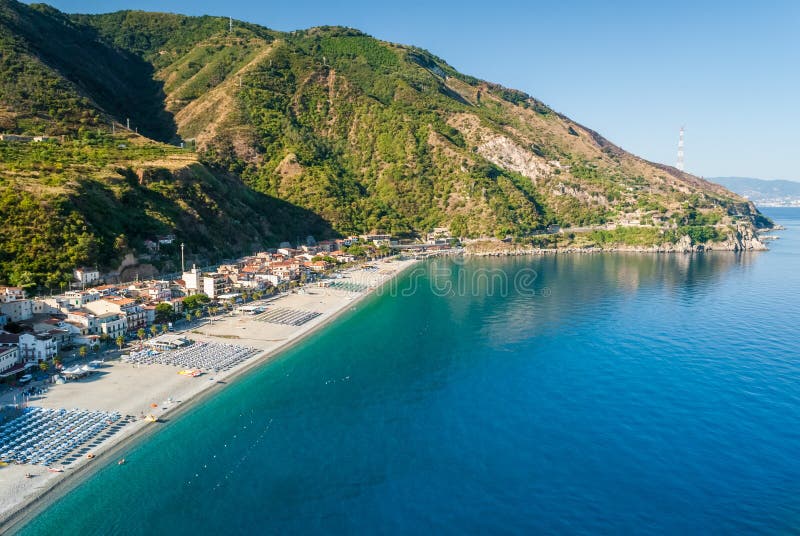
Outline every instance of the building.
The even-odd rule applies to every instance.
[[[149,301],[156,302],[169,301],[172,297],[172,293],[171,286],[169,281],[153,281],[147,287],[145,296]]]
[[[58,346],[56,341],[52,335],[48,333],[33,334],[29,333],[24,333],[19,336],[19,349],[21,358],[25,361],[35,363],[50,359],[56,356],[58,351]]]
[[[5,314],[11,322],[19,322],[31,319],[33,314],[32,300],[24,299],[23,300],[19,300],[2,303],[0,303],[0,313]]]
[[[12,374],[17,372],[20,364],[19,351],[18,347],[10,347],[8,348],[0,348],[0,377],[11,371]]]
[[[25,142],[29,142],[33,141],[33,137],[29,136],[25,136],[10,134],[0,134],[0,141],[8,141]]]
[[[173,234],[169,234],[165,235],[161,235],[157,237],[157,243],[160,245],[170,245],[174,243],[176,239],[175,235]]]
[[[89,285],[96,282],[100,280],[100,274],[98,270],[91,268],[82,267],[74,270],[74,276],[78,283],[84,286]]]
[[[0,348],[0,372],[4,372],[15,365],[19,362],[19,348],[15,346],[11,347]]]
[[[106,335],[110,341],[114,341],[119,335],[124,335],[127,328],[127,324],[126,317],[117,313],[107,313],[96,316],[96,323],[99,335]]]
[[[143,305],[142,308],[145,314],[145,323],[148,325],[154,324],[156,316],[156,305]]]
[[[212,273],[202,277],[203,285],[203,291],[209,298],[214,299],[225,293],[225,288],[227,284],[227,278],[224,274],[216,273]]]
[[[373,233],[375,234],[361,235],[361,239],[366,242],[372,242],[375,246],[387,245],[391,242],[391,234],[385,234]]]
[[[0,350],[12,347],[17,347],[19,343],[19,335],[5,332],[0,332]]]
[[[93,314],[99,316],[108,313],[116,313],[120,315],[124,318],[127,330],[135,332],[140,328],[146,327],[146,315],[144,310],[133,299],[120,297],[106,297],[93,302],[86,304],[85,310]]]
[[[97,300],[101,298],[101,294],[99,292],[81,291],[68,291],[63,294],[66,304],[71,308],[82,308],[86,304]]]
[[[26,296],[24,291],[22,288],[18,287],[0,286],[0,302],[5,303],[15,301],[24,300]]]
[[[196,294],[202,290],[202,274],[194,265],[191,270],[187,272],[183,272],[182,277],[183,285],[188,295]]]
[[[97,334],[98,330],[96,315],[83,310],[75,310],[68,313],[66,324],[71,327],[71,331],[76,335],[83,336],[88,335]]]

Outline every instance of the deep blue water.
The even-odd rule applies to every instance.
[[[376,297],[358,305],[357,310],[271,364],[233,383],[219,395],[164,426],[162,431],[127,453],[128,465],[107,467],[38,517],[22,531],[26,534],[238,534],[613,533],[798,533],[800,521],[800,209],[767,211],[789,228],[767,253],[676,255],[594,255],[430,263],[401,280],[395,297]],[[416,292],[402,292],[416,282]]]

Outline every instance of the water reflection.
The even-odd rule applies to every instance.
[[[420,315],[430,315],[436,307],[444,307],[450,325],[481,325],[482,336],[505,343],[512,343],[549,330],[613,315],[623,302],[638,299],[640,294],[659,295],[662,299],[690,303],[702,300],[733,274],[738,278],[760,259],[762,253],[709,252],[700,254],[611,254],[500,258],[473,258],[465,261],[457,258],[439,258],[417,267],[414,273],[400,282],[396,291],[410,297],[420,292],[431,299],[416,300]]]

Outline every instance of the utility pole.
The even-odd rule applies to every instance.
[[[678,148],[676,168],[680,171],[684,171],[684,127],[680,127]]]
[[[233,30],[233,26],[232,17],[229,17],[229,31],[231,34]]]

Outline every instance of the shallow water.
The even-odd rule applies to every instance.
[[[800,210],[775,209],[766,211],[789,228],[767,253],[678,255],[599,255],[431,262],[408,274],[384,295],[357,305],[356,310],[272,363],[233,383],[217,396],[164,426],[162,431],[126,453],[127,465],[109,465],[24,527],[23,534],[390,533],[788,533],[800,529]]]

